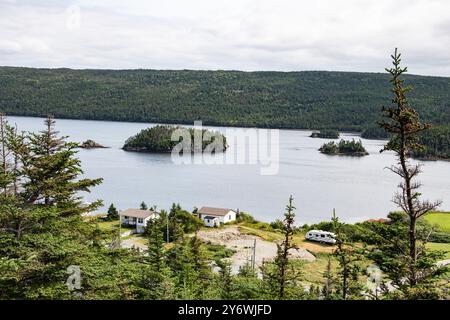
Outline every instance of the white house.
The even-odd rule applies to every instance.
[[[157,218],[159,214],[155,212],[148,210],[128,209],[120,212],[120,216],[122,225],[130,227],[136,227],[136,233],[143,233],[147,224],[149,220]]]
[[[236,220],[236,212],[233,210],[224,208],[202,207],[197,211],[197,215],[205,224],[205,226],[212,227],[219,226],[226,223],[231,222]]]

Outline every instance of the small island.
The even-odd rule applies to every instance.
[[[94,140],[89,139],[79,144],[78,145],[79,148],[88,149],[106,148],[108,148],[107,147],[100,144],[94,141]]]
[[[190,137],[190,153],[204,152],[208,150],[212,153],[219,152],[224,152],[228,147],[225,136],[216,131],[210,131],[212,130],[187,128],[179,126],[157,125],[157,126],[145,129],[134,136],[127,139],[122,149],[126,151],[154,153],[170,153],[179,143],[184,142],[182,137],[175,141],[173,141],[172,136],[177,129],[186,130]],[[195,137],[200,137],[201,141],[201,149],[194,144]]]
[[[340,142],[336,143],[333,141],[322,145],[319,151],[325,154],[332,155],[336,155],[359,156],[364,156],[369,154],[363,146],[361,141],[356,141],[353,139],[352,141],[340,140]]]
[[[329,129],[330,130],[313,131],[310,136],[310,137],[315,138],[334,139],[338,139],[340,135],[338,131]]]

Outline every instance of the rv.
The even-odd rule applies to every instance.
[[[335,244],[336,242],[336,238],[335,240],[336,235],[334,233],[320,230],[311,230],[306,233],[305,237],[307,240],[314,241],[322,243]]]

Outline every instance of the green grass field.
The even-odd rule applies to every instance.
[[[424,216],[424,219],[431,224],[434,225],[438,226],[439,230],[443,232],[450,233],[450,212],[434,212],[428,214]]]

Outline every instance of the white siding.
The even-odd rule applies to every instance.
[[[215,216],[211,214],[201,214],[200,213],[199,218],[204,221],[205,225],[206,226],[210,227],[214,227],[216,223],[217,224],[223,224],[231,222],[236,220],[236,214],[234,211],[230,210],[225,216]],[[204,218],[208,216],[214,216],[217,222],[213,222],[213,220],[212,219],[208,219],[211,221],[207,221],[209,220]]]

